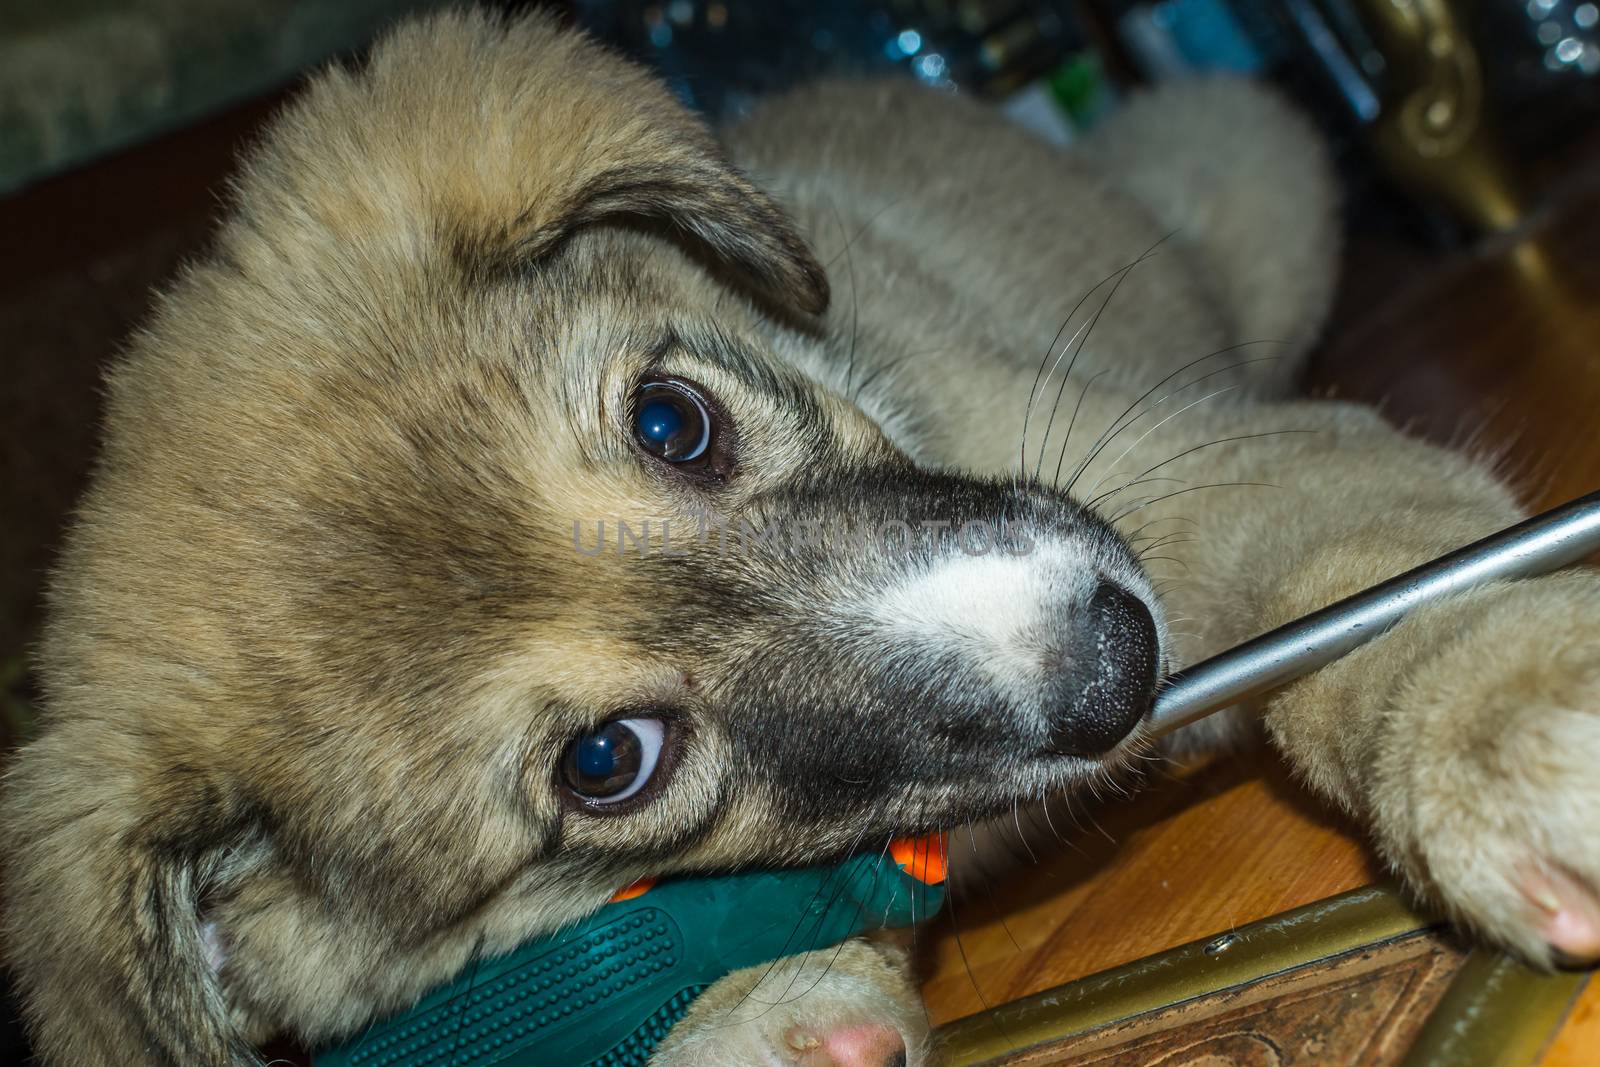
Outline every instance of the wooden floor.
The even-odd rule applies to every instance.
[[[1497,457],[1532,508],[1549,507],[1600,486],[1600,141],[1556,165],[1543,187],[1543,208],[1515,239],[1504,238],[1446,255],[1375,238],[1358,239],[1351,248],[1329,339],[1320,349],[1307,385],[1313,393],[1380,404],[1394,420],[1433,440],[1465,445]],[[998,887],[990,898],[957,904],[923,946],[926,997],[933,1019],[942,1022],[1373,881],[1380,874],[1353,828],[1295,788],[1269,753],[1220,763],[1163,783],[1127,803],[1097,806],[1083,817],[1097,825],[1064,834],[1068,842],[1021,884]],[[1591,982],[1545,1065],[1600,1064],[1600,982]]]
[[[1503,241],[1446,256],[1368,237],[1352,247],[1334,326],[1309,382],[1314,391],[1384,403],[1391,416],[1438,440],[1462,441],[1500,453],[1531,506],[1548,505],[1600,486],[1600,439],[1593,414],[1600,409],[1600,144],[1589,158],[1556,168],[1545,211],[1520,242]],[[1063,827],[1066,843],[1027,875],[973,900],[958,900],[922,940],[926,995],[936,1023],[1367,883],[1379,876],[1354,829],[1307,798],[1265,753],[1163,779],[1131,801],[1078,812],[1081,829]],[[105,356],[145,310],[148,289],[203,240],[231,154],[266,112],[259,104],[123,156],[115,166],[69,175],[0,205],[0,229],[29,254],[0,259],[0,332],[16,405],[0,424],[0,514],[0,638],[8,655],[29,636],[37,619],[36,592],[55,534],[86,470],[98,410],[93,386]],[[1600,990],[1594,982],[1546,1065],[1590,1064],[1600,1043]]]

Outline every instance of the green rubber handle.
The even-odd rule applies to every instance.
[[[635,898],[608,904],[585,921],[473,965],[454,980],[430,992],[408,1012],[375,1023],[345,1045],[316,1055],[315,1067],[639,1067],[703,989],[731,971],[834,945],[868,929],[908,925],[932,915],[942,903],[943,886],[919,882],[888,856],[867,855],[832,866],[666,881]]]

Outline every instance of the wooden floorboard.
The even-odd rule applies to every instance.
[[[923,955],[930,972],[923,986],[933,1019],[942,1022],[1372,882],[1378,873],[1351,827],[1287,780],[1281,763],[1266,754],[1217,761],[1194,772],[1157,781],[1131,801],[1078,807],[1079,830],[1057,816],[1066,842],[1027,867],[1004,885],[978,893],[975,900],[954,899],[935,925]]]

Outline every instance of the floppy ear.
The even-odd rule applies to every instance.
[[[727,161],[711,133],[648,72],[542,14],[509,21],[480,12],[450,12],[403,25],[376,47],[364,71],[329,70],[276,125],[240,179],[238,205],[254,232],[273,234],[275,255],[291,249],[281,235],[298,230],[319,245],[310,255],[329,255],[329,237],[341,255],[368,250],[385,235],[402,237],[407,256],[427,241],[502,266],[545,255],[582,226],[630,216],[659,221],[702,245],[756,290],[784,307],[816,315],[827,308],[827,275],[783,210]]]
[[[545,226],[524,238],[518,253],[535,259],[584,226],[616,217],[637,216],[661,220],[693,237],[740,273],[746,282],[777,303],[811,314],[820,314],[828,307],[829,291],[825,272],[782,210],[723,158],[712,144],[699,144],[689,129],[657,158],[647,158],[639,151],[629,151],[597,169],[575,193],[569,207]]]

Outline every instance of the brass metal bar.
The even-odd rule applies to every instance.
[[[1557,1030],[1589,975],[1585,973],[1540,973],[1513,959],[1483,948],[1471,954],[1416,1037],[1401,1067],[1532,1067]]]
[[[1376,886],[1348,892],[1048,990],[945,1025],[935,1035],[951,1067],[970,1067],[1025,1048],[1056,1041],[1320,961],[1415,933],[1435,923],[1412,909],[1392,888]]]

